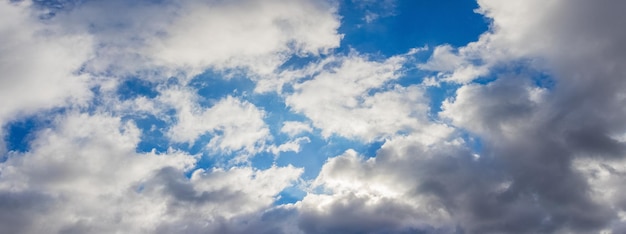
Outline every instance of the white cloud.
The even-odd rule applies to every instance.
[[[377,233],[394,232],[417,232],[429,230],[438,230],[442,232],[451,232],[454,228],[453,219],[454,215],[444,202],[432,193],[422,191],[435,175],[430,173],[440,173],[427,168],[436,167],[436,162],[440,160],[456,160],[443,155],[450,153],[458,154],[454,146],[448,146],[444,148],[423,145],[417,138],[407,141],[403,139],[387,141],[375,158],[366,159],[351,149],[339,156],[329,159],[323,167],[319,175],[312,183],[313,188],[318,187],[322,189],[319,193],[311,192],[298,204],[300,215],[299,219],[300,228],[310,233],[339,232],[372,232]],[[444,149],[446,152],[436,152]]]
[[[338,46],[341,36],[337,32],[339,20],[336,14],[336,6],[327,2],[303,0],[285,2],[277,0],[259,2],[249,0],[227,1],[161,1],[157,3],[146,1],[129,2],[116,0],[103,2],[84,2],[67,14],[58,14],[53,20],[68,26],[69,30],[92,32],[98,45],[98,57],[90,62],[87,67],[92,72],[126,75],[141,72],[142,76],[149,76],[157,71],[165,78],[173,75],[194,76],[209,68],[220,69],[240,68],[249,70],[254,74],[270,74],[291,55],[298,54],[318,55]]]
[[[43,23],[32,17],[29,4],[22,2],[3,1],[0,5],[0,72],[0,126],[17,117],[32,114],[39,110],[68,105],[84,104],[91,96],[89,89],[89,76],[77,73],[84,62],[92,56],[92,41],[90,36],[85,34],[66,34],[58,28]]]
[[[70,232],[79,233],[281,232],[330,233],[370,232],[567,233],[623,232],[626,228],[626,200],[623,187],[626,124],[624,67],[626,3],[607,0],[593,1],[479,0],[480,12],[493,20],[490,29],[477,41],[456,49],[446,44],[435,48],[432,57],[418,68],[439,73],[421,85],[435,85],[442,81],[463,84],[443,105],[439,115],[448,125],[430,120],[425,86],[395,86],[410,53],[376,61],[354,52],[346,56],[330,55],[301,69],[277,71],[277,67],[293,54],[319,55],[339,46],[337,5],[312,1],[189,1],[188,2],[118,1],[88,1],[68,12],[63,11],[42,22],[26,2],[0,2],[0,39],[0,70],[3,76],[0,80],[0,124],[51,107],[85,105],[91,97],[90,86],[100,85],[98,103],[87,115],[72,107],[57,116],[50,126],[34,133],[28,152],[2,152],[8,159],[0,164],[0,232],[15,233]],[[278,194],[298,179],[304,170],[288,166],[261,170],[248,167],[193,169],[199,158],[170,148],[165,153],[137,153],[141,132],[133,123],[116,116],[131,113],[149,113],[172,125],[165,134],[173,141],[194,144],[203,134],[213,135],[206,148],[221,153],[235,153],[242,162],[255,153],[295,151],[311,139],[300,135],[319,129],[324,137],[336,135],[363,141],[386,140],[374,158],[367,158],[351,150],[326,162],[302,201],[292,205],[273,206]],[[254,92],[278,91],[290,109],[309,118],[311,123],[285,122],[280,130],[292,139],[274,146],[263,110],[242,99],[228,96],[205,108],[195,90],[182,80],[210,68],[248,72],[257,85]],[[118,77],[139,74],[141,79],[155,79],[159,95],[153,99],[142,97],[120,102],[114,95]],[[548,73],[555,81],[554,87],[540,87],[530,77],[536,76],[534,69]],[[496,68],[510,72],[485,85],[471,82],[490,73]],[[172,75],[182,82],[173,84],[161,82]],[[75,72],[82,67],[90,76]]]
[[[467,83],[481,76],[488,74],[488,66],[484,65],[482,66],[474,64],[473,60],[477,59],[472,57],[471,53],[473,53],[472,49],[460,48],[458,54],[454,52],[452,47],[448,45],[443,45],[435,48],[431,57],[426,63],[418,65],[418,68],[425,70],[438,71],[437,78],[448,82]]]
[[[294,121],[285,121],[282,126],[280,131],[292,137],[300,134],[313,132],[313,130],[310,125],[310,124],[302,122]]]
[[[27,220],[32,224],[18,228],[24,228],[20,232],[28,233],[47,232],[58,232],[73,225],[87,225],[93,228],[103,228],[115,221],[115,214],[122,215],[122,210],[114,207],[133,205],[123,212],[139,212],[146,204],[139,201],[128,201],[137,198],[135,190],[143,180],[148,179],[154,171],[164,167],[170,167],[180,170],[189,169],[195,162],[195,158],[184,153],[172,151],[161,155],[150,153],[142,155],[135,153],[135,147],[139,140],[139,130],[131,123],[121,123],[119,119],[102,116],[91,116],[83,114],[70,114],[66,117],[56,119],[55,129],[46,129],[38,133],[37,138],[31,143],[32,150],[23,154],[13,153],[1,167],[0,191],[4,194],[39,194],[43,200],[41,213],[29,213],[19,218]],[[134,222],[141,223],[149,221],[136,213],[119,225],[120,228],[131,227]],[[157,212],[160,206],[154,206],[153,212]],[[12,225],[4,223],[3,227],[9,227]]]
[[[112,232],[151,233],[165,231],[184,232],[200,227],[210,229],[219,228],[222,222],[265,209],[273,203],[277,194],[302,174],[302,170],[291,167],[274,167],[264,170],[242,167],[227,169],[196,170],[188,180],[183,173],[192,169],[198,158],[172,149],[163,154],[134,152],[141,134],[132,122],[121,122],[119,118],[96,115],[71,113],[56,119],[52,127],[38,132],[30,151],[25,153],[11,153],[9,159],[0,165],[0,203],[1,231],[14,233],[73,232],[108,233]],[[24,204],[29,204],[36,208],[27,208]]]
[[[317,128],[320,128],[324,137],[328,137],[333,134],[367,141],[392,136],[402,131],[410,131],[417,128],[425,121],[428,108],[421,88],[416,86],[407,87],[393,86],[389,84],[401,75],[401,68],[405,60],[402,56],[392,57],[382,62],[370,61],[357,54],[352,54],[348,57],[328,59],[335,61],[332,67],[324,66],[309,80],[293,85],[295,91],[286,97],[286,102],[294,111],[302,113],[312,120],[312,124]],[[321,64],[327,64],[323,60]]]
[[[270,152],[276,155],[278,155],[282,152],[296,152],[296,153],[300,152],[301,146],[303,142],[310,143],[310,138],[306,137],[299,137],[297,138],[292,140],[284,143],[278,146],[272,145],[268,146],[267,149]]]
[[[480,135],[485,138],[518,137],[520,133],[519,129],[529,129],[537,123],[533,119],[539,110],[538,109],[545,101],[545,97],[541,97],[547,93],[546,89],[531,86],[528,81],[518,77],[503,77],[498,80],[486,85],[471,84],[463,86],[457,90],[455,97],[445,100],[442,104],[442,110],[439,114],[442,118],[450,120],[454,126],[464,128]]]
[[[452,124],[478,135],[482,140],[481,146],[485,151],[477,161],[493,160],[507,166],[501,169],[513,179],[508,189],[517,198],[499,206],[515,208],[509,211],[520,220],[526,220],[526,225],[511,226],[477,223],[466,228],[480,232],[497,230],[503,232],[562,232],[583,233],[605,231],[619,232],[625,228],[620,214],[626,210],[621,196],[615,196],[622,188],[613,184],[615,180],[619,180],[625,144],[614,137],[626,132],[624,104],[625,71],[621,65],[625,60],[623,43],[626,33],[621,29],[626,17],[617,10],[626,7],[623,2],[607,1],[506,1],[479,0],[480,12],[493,20],[490,31],[482,35],[479,40],[455,50],[443,45],[422,68],[441,72],[441,79],[465,84],[488,73],[463,73],[468,70],[492,72],[495,68],[512,74],[499,74],[496,81],[485,85],[477,84],[466,85],[457,90],[455,98],[444,102],[441,116],[451,120]],[[555,87],[538,87],[536,78],[548,74]],[[526,201],[518,194],[530,194],[535,201]],[[486,220],[478,210],[475,218]],[[532,203],[541,204],[536,208],[530,208]]]
[[[189,66],[202,68],[211,65],[221,68],[230,67],[247,66],[254,71],[263,74],[270,73],[285,60],[289,52],[317,54],[338,46],[340,37],[336,33],[338,22],[334,15],[334,9],[325,3],[309,1],[266,1],[262,3],[255,1],[231,2],[209,3],[195,2],[186,6],[191,11],[175,21],[170,27],[169,34],[164,40],[156,41],[151,49],[157,61],[181,67]]]
[[[172,88],[163,91],[162,96],[158,97],[165,103],[168,103],[176,109],[176,122],[169,130],[167,134],[174,142],[186,142],[193,145],[196,140],[201,136],[205,134],[211,134],[213,135],[207,146],[207,150],[228,154],[236,151],[240,151],[244,154],[249,155],[253,155],[261,150],[265,147],[265,143],[270,139],[270,133],[268,128],[263,119],[265,114],[251,103],[229,96],[218,101],[212,106],[208,108],[203,108],[197,104],[197,97],[192,90],[177,88]]]

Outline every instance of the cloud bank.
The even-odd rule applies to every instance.
[[[388,57],[351,50],[342,53],[342,2],[302,0],[292,1],[112,1],[2,1],[0,5],[0,129],[0,233],[473,233],[622,233],[626,231],[626,157],[626,79],[626,59],[625,4],[617,1],[516,0],[512,1],[478,0],[476,12],[487,18],[490,29],[465,46],[431,45]],[[349,1],[362,9],[368,24],[394,17],[396,1],[385,1],[385,18],[372,17],[371,1]],[[33,122],[22,149],[15,148],[16,125]],[[313,179],[303,176],[314,158],[323,158]],[[360,150],[352,145],[378,145],[373,151]],[[440,101],[433,93],[433,88],[446,89]],[[333,148],[336,144],[346,144],[339,153]]]

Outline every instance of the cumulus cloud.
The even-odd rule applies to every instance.
[[[287,121],[283,123],[283,125],[280,130],[281,132],[286,134],[290,136],[294,136],[305,133],[312,132],[313,130],[309,124],[307,123],[295,121]]]
[[[338,45],[337,22],[334,5],[309,1],[286,4],[276,2],[266,5],[254,2],[222,3],[191,3],[180,5],[170,2],[169,8],[146,1],[133,3],[122,1],[93,2],[76,3],[72,9],[57,9],[49,19],[41,16],[47,12],[27,2],[2,2],[0,8],[5,23],[0,25],[3,40],[1,58],[3,106],[0,116],[0,125],[23,116],[54,107],[68,107],[65,111],[55,113],[50,127],[36,132],[26,152],[2,151],[3,161],[0,167],[0,198],[2,233],[101,233],[120,232],[145,233],[198,232],[202,230],[237,230],[232,223],[255,219],[273,204],[279,192],[299,177],[303,169],[275,166],[265,170],[243,167],[195,169],[199,156],[173,149],[162,152],[137,153],[142,131],[131,121],[122,121],[120,116],[136,110],[161,117],[172,106],[179,117],[171,130],[173,140],[191,141],[208,132],[217,133],[209,144],[210,150],[258,152],[268,138],[268,130],[263,120],[263,112],[250,103],[232,97],[224,98],[210,108],[201,108],[190,90],[178,92],[161,90],[156,99],[141,97],[120,101],[113,95],[121,77],[134,74],[142,79],[165,78],[179,73],[166,70],[180,70],[186,75],[212,68],[221,69],[243,67],[254,72],[269,72],[292,54],[321,54]],[[297,150],[304,138],[275,147],[277,152]],[[262,38],[266,43],[232,44],[232,38]],[[199,31],[208,33],[197,40],[180,41]],[[94,89],[99,94],[91,104]],[[189,55],[190,50],[201,51]],[[236,189],[232,184],[243,185]],[[195,129],[186,125],[200,126]]]
[[[150,233],[166,230],[180,232],[196,227],[218,226],[219,222],[225,222],[237,216],[255,212],[271,205],[276,195],[302,173],[301,169],[290,167],[273,167],[266,170],[260,170],[244,167],[226,169],[194,170],[189,179],[183,174],[193,169],[198,157],[172,149],[165,153],[135,153],[140,134],[133,122],[122,122],[119,118],[97,115],[71,113],[66,116],[57,118],[53,127],[39,132],[32,144],[32,150],[24,153],[11,153],[9,159],[0,166],[0,193],[2,197],[2,232],[34,233],[43,232],[81,232],[104,233],[115,231]]]
[[[34,13],[29,10],[29,3],[4,1],[0,5],[1,22],[0,27],[0,72],[0,125],[4,125],[7,121],[14,120],[18,117],[33,114],[35,111],[72,104],[85,104],[91,96],[89,89],[89,76],[79,72],[83,63],[92,56],[92,38],[87,34],[78,33],[72,34],[66,34],[57,27],[51,27],[33,18]]]
[[[619,230],[623,209],[618,199],[598,198],[597,191],[609,191],[606,182],[619,178],[619,169],[613,171],[623,156],[624,144],[614,137],[624,131],[623,113],[622,93],[624,70],[615,65],[625,59],[621,41],[624,36],[618,22],[624,22],[624,17],[614,10],[624,4],[613,2],[598,3],[553,1],[546,5],[537,1],[516,1],[505,4],[487,0],[479,2],[481,12],[493,20],[491,32],[482,35],[479,41],[453,51],[449,46],[439,47],[423,68],[441,71],[445,80],[466,83],[485,73],[457,77],[469,67],[473,69],[493,69],[510,64],[525,64],[532,68],[550,73],[555,81],[554,87],[540,87],[530,78],[538,73],[512,72],[499,76],[498,80],[489,84],[469,84],[458,89],[455,97],[445,102],[440,115],[456,126],[481,136],[489,156],[502,163],[503,169],[513,181],[508,188],[515,196],[508,204],[522,203],[539,204],[540,209],[534,211],[542,220],[530,220],[523,226],[513,226],[523,221],[521,212],[517,222],[506,225],[491,224],[473,227],[469,224],[468,229],[480,232],[487,230],[511,232],[547,232],[562,231],[580,233]],[[522,196],[533,196],[533,201],[524,201]]]
[[[96,52],[98,56],[89,62],[86,67],[90,71],[96,73],[127,75],[142,74],[142,78],[148,78],[157,71],[164,76],[180,74],[191,76],[198,74],[209,68],[220,69],[244,68],[255,74],[269,74],[293,54],[318,55],[338,46],[341,36],[337,32],[339,21],[335,14],[336,6],[327,2],[303,0],[286,2],[282,1],[223,1],[139,1],[131,2],[114,0],[116,1],[85,1],[68,12],[60,12],[51,20],[63,25],[70,31],[86,31],[93,35],[98,46]]]
[[[624,22],[623,16],[615,11],[620,4],[554,1],[547,5],[532,1],[506,2],[480,1],[480,12],[493,19],[492,30],[461,49],[446,45],[435,48],[432,58],[417,67],[438,72],[438,80],[464,84],[444,102],[439,116],[453,127],[479,137],[483,153],[477,158],[466,145],[466,140],[453,136],[439,138],[426,148],[422,140],[389,140],[374,158],[365,160],[350,152],[328,161],[314,184],[327,189],[325,193],[310,193],[301,203],[299,226],[309,233],[332,232],[428,232],[506,233],[597,232],[618,233],[623,230],[624,210],[620,186],[613,183],[622,179],[624,144],[620,137],[624,132],[623,111],[623,72],[619,65],[624,58],[621,40],[623,34],[618,22]],[[539,86],[534,78],[541,72],[548,72],[555,81],[554,86]],[[485,84],[471,83],[476,78],[489,75],[494,69],[505,73],[496,75],[496,81]],[[409,213],[401,209],[409,205],[395,206],[396,202],[415,202]],[[529,70],[515,71],[507,66],[527,65]],[[353,224],[364,220],[377,224],[370,226]],[[383,207],[387,208],[385,217],[376,216]],[[385,219],[391,215],[400,215],[390,220]],[[384,199],[393,196],[400,199]]]
[[[227,153],[235,151],[242,151],[248,154],[254,154],[264,147],[266,141],[270,139],[269,130],[263,119],[264,113],[252,104],[229,96],[217,102],[209,108],[203,108],[197,105],[197,98],[193,93],[188,90],[174,88],[163,92],[162,96],[163,102],[168,103],[176,108],[176,124],[171,127],[168,132],[169,137],[176,142],[186,142],[193,145],[200,136],[206,134],[214,134],[207,146],[209,149],[213,149]]]
[[[302,113],[312,120],[312,124],[321,130],[324,137],[328,137],[334,134],[345,137],[370,141],[391,136],[403,131],[413,131],[424,123],[427,107],[422,89],[417,86],[405,87],[392,85],[391,81],[398,79],[402,73],[402,66],[406,59],[402,56],[392,57],[382,61],[372,61],[358,54],[352,54],[346,57],[334,58],[328,58],[334,66],[330,68],[323,66],[318,68],[327,68],[314,73],[311,79],[293,85],[294,92],[286,96],[286,102],[294,111]],[[330,63],[324,61],[320,63]]]
[[[476,41],[457,48],[447,45],[435,46],[429,59],[415,66],[422,72],[434,72],[419,85],[400,82],[413,62],[414,52],[383,58],[358,53],[334,54],[340,43],[338,5],[323,1],[117,1],[85,1],[49,12],[27,2],[0,2],[0,53],[0,126],[29,115],[60,106],[61,110],[42,117],[51,122],[34,129],[26,151],[0,151],[0,232],[15,233],[207,233],[620,233],[626,230],[625,166],[626,134],[625,92],[626,32],[623,28],[625,3],[607,0],[593,1],[479,0],[477,12],[490,19],[490,29]],[[302,180],[303,168],[276,165],[280,152],[298,152],[316,137],[322,142],[334,136],[367,145],[376,141],[383,144],[376,152],[359,153],[351,148],[326,160],[315,179]],[[204,98],[190,82],[190,78],[207,70],[218,70],[226,74],[243,74],[254,82],[254,94],[227,94],[215,99]],[[167,143],[167,150],[138,150],[145,132],[130,117],[143,114],[153,116],[166,125],[160,129]],[[148,80],[154,95],[122,98],[117,93],[125,78]],[[283,108],[302,121],[287,121],[267,115],[276,109],[260,107],[253,99],[265,95],[277,95]],[[439,112],[434,115],[429,90],[441,82],[452,84],[451,96],[445,97]],[[299,202],[278,205],[283,189],[296,186],[304,192]],[[201,165],[207,153],[236,159],[232,164]],[[251,157],[265,152],[276,156],[262,169],[252,167]],[[300,67],[280,67],[292,56],[314,56]],[[195,156],[175,145],[195,145],[201,141],[205,148]],[[273,134],[287,139],[275,143]]]
[[[457,171],[453,168],[448,168],[451,162],[472,163],[466,151],[450,142],[440,146],[426,145],[417,138],[408,139],[400,139],[387,142],[374,158],[367,159],[351,150],[347,151],[342,155],[329,159],[311,186],[322,188],[322,193],[309,193],[300,204],[299,226],[308,233],[325,233],[329,232],[352,233],[413,233],[417,232],[438,233],[454,232],[455,228],[452,217],[455,212],[435,192],[446,192],[447,186],[454,189],[462,181],[454,181],[476,170],[471,165],[467,168]],[[451,153],[455,156],[445,156]],[[472,180],[468,178],[465,182]],[[453,193],[458,191],[448,191]]]

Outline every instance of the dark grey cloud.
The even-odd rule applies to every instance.
[[[465,221],[469,231],[476,232],[550,232],[568,230],[576,232],[588,232],[603,228],[616,215],[608,207],[593,200],[590,194],[590,190],[585,178],[572,168],[572,160],[585,145],[574,147],[567,137],[567,133],[550,124],[551,119],[543,116],[554,116],[547,111],[557,111],[553,108],[545,109],[544,102],[534,103],[528,94],[529,85],[519,84],[511,87],[509,79],[520,78],[502,78],[494,83],[483,86],[471,86],[471,92],[461,89],[457,98],[463,98],[464,102],[473,104],[473,108],[466,116],[473,116],[477,118],[459,124],[467,127],[483,137],[486,151],[483,156],[497,163],[500,174],[510,179],[511,183],[505,192],[497,196],[475,196],[479,194],[468,194],[470,217]],[[453,104],[443,113],[454,120],[454,115],[465,110],[462,105],[457,106]],[[589,134],[584,134],[585,138],[594,136]],[[500,89],[508,92],[494,92]],[[513,103],[527,103],[519,105]],[[495,107],[494,100],[498,103]]]
[[[422,147],[419,140],[408,144],[389,144],[378,152],[375,161],[357,161],[358,166],[343,162],[341,167],[328,167],[327,186],[332,187],[333,179],[351,178],[346,173],[367,184],[398,183],[409,189],[401,198],[416,201],[428,196],[427,204],[444,209],[449,216],[448,222],[436,223],[427,216],[405,215],[424,208],[395,206],[391,203],[375,203],[373,197],[347,197],[336,191],[334,203],[321,211],[305,206],[300,209],[300,227],[308,233],[338,232],[353,233],[402,232],[402,216],[414,221],[423,221],[434,226],[459,227],[455,231],[462,233],[596,233],[613,229],[613,234],[623,231],[624,186],[619,183],[624,179],[624,157],[625,141],[621,138],[626,130],[625,95],[626,69],[623,65],[626,60],[623,24],[626,19],[618,10],[626,7],[623,2],[554,1],[547,7],[543,1],[520,1],[515,3],[485,0],[480,2],[483,13],[494,19],[494,27],[478,43],[468,46],[460,56],[478,57],[502,72],[495,81],[487,84],[468,84],[459,89],[454,97],[443,104],[442,119],[449,120],[451,125],[480,139],[482,151],[477,159],[467,147],[441,143]],[[555,86],[539,87],[533,77],[539,74],[532,69],[548,73]],[[517,65],[526,63],[528,70],[508,69],[508,63]],[[584,168],[587,161],[593,169]]]
[[[27,230],[30,225],[32,225],[33,220],[39,218],[43,213],[47,212],[51,209],[54,202],[54,199],[49,196],[36,191],[9,192],[3,191],[0,194],[0,233],[22,233]]]
[[[142,185],[144,188],[143,192],[154,192],[151,190],[157,190],[166,195],[171,197],[174,204],[171,204],[172,208],[178,205],[175,203],[218,203],[227,200],[233,201],[235,203],[242,203],[246,202],[241,200],[245,198],[245,195],[238,191],[230,191],[229,188],[221,188],[214,191],[197,191],[192,183],[188,179],[184,177],[184,172],[172,167],[166,167],[159,170],[151,180]]]
[[[485,151],[482,156],[498,162],[498,169],[512,181],[506,193],[506,199],[472,199],[469,219],[464,223],[469,232],[517,232],[521,233],[534,232],[546,233],[555,232],[593,233],[610,227],[612,222],[619,222],[618,213],[624,209],[615,207],[617,201],[597,199],[597,185],[589,182],[589,175],[580,172],[576,165],[577,160],[608,160],[617,163],[624,158],[625,142],[615,137],[623,134],[626,126],[624,104],[626,69],[621,65],[625,60],[622,25],[626,18],[615,10],[624,7],[624,3],[612,1],[594,2],[576,1],[572,2],[556,1],[550,10],[538,10],[536,31],[519,31],[523,41],[510,42],[512,46],[527,46],[538,63],[533,67],[549,72],[556,86],[547,88],[537,87],[526,74],[513,71],[490,84],[465,86],[457,92],[456,100],[444,105],[443,117],[452,120],[452,124],[478,135],[483,141]],[[497,10],[506,9],[493,1],[482,1],[483,5],[495,15],[512,21],[516,18],[497,14]],[[545,44],[546,50],[532,51],[533,43]],[[531,9],[542,7],[530,1],[522,5]],[[495,35],[509,31],[496,28]],[[501,220],[508,216],[513,219]],[[503,23],[499,27],[508,26]]]

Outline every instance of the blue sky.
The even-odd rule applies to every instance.
[[[487,20],[481,15],[474,12],[478,5],[470,1],[454,1],[450,2],[432,1],[414,1],[364,2],[343,1],[338,4],[341,20],[341,26],[337,32],[344,35],[339,48],[335,49],[335,54],[347,54],[352,50],[371,55],[375,58],[383,58],[406,52],[413,48],[426,46],[431,48],[440,44],[447,44],[458,46],[477,40],[479,35],[487,30]],[[192,78],[188,86],[194,89],[201,98],[200,102],[202,106],[209,107],[215,102],[227,95],[235,96],[251,102],[268,113],[265,119],[276,142],[287,142],[289,138],[279,133],[282,122],[291,120],[306,121],[306,116],[291,112],[278,95],[270,94],[254,95],[254,82],[240,74],[226,78],[224,72],[208,70]],[[265,169],[275,163],[280,166],[292,165],[305,168],[304,179],[314,179],[328,157],[337,156],[349,148],[368,156],[373,156],[384,141],[366,142],[334,136],[325,140],[318,132],[306,135],[312,140],[304,146],[300,152],[286,152],[276,160],[268,154],[262,154],[252,160],[252,166]],[[196,154],[203,153],[202,145],[207,143],[212,138],[209,134],[193,144],[171,144],[159,129],[167,128],[168,124],[150,115],[127,115],[124,119],[132,119],[142,131],[142,139],[136,150],[140,152],[149,152],[154,149],[161,153],[171,146]],[[23,151],[28,149],[28,136],[44,124],[35,117],[30,117],[7,124],[8,132],[5,138],[8,144],[8,150]],[[124,77],[122,82],[118,85],[116,93],[121,101],[139,97],[154,98],[158,95],[156,84],[138,77]],[[425,74],[407,65],[407,70],[400,83],[404,86],[420,83]],[[441,101],[451,93],[447,88],[433,87],[429,94],[433,99],[430,109],[439,110]],[[294,55],[286,67],[301,68],[320,59],[312,58],[303,60]],[[365,19],[366,15],[373,13],[382,16],[368,23]],[[212,159],[205,159],[200,167],[212,168]],[[428,56],[418,54],[415,59],[423,62]],[[47,5],[58,6],[47,2],[41,2],[43,8]],[[232,157],[227,154],[219,157]],[[150,130],[154,125],[157,129]]]
[[[626,171],[626,114],[623,110],[625,62],[622,3],[608,2],[516,0],[512,1],[307,0],[163,1],[22,0],[1,2],[0,7],[0,172],[0,232],[8,233],[434,233],[622,233],[626,230],[623,176]]]

